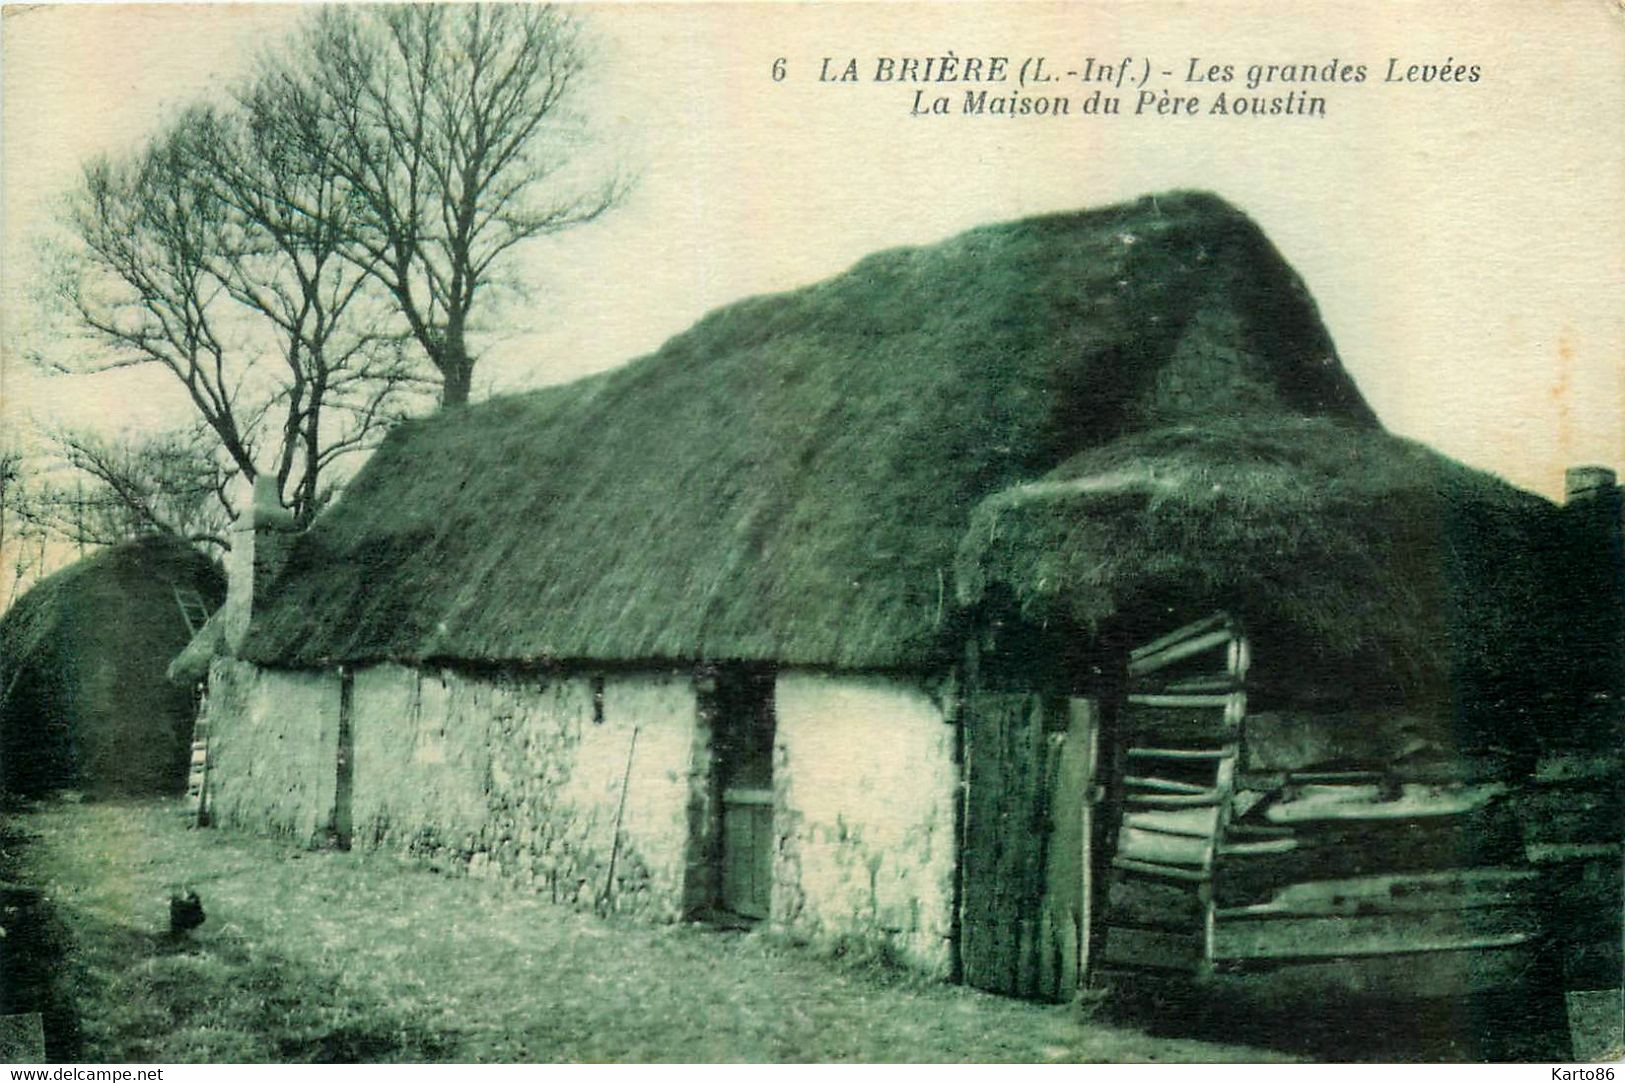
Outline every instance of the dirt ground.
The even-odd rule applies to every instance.
[[[1,845],[0,880],[26,886],[36,904],[7,916],[12,996],[36,1001],[4,1010],[44,1010],[51,1059],[87,1062],[594,1062],[884,1062],[1255,1061],[1284,1059],[1269,1050],[1162,1036],[1095,1018],[1080,1006],[1039,1006],[913,978],[863,960],[831,957],[768,935],[606,920],[562,909],[508,885],[440,875],[380,853],[310,852],[276,840],[184,827],[177,802],[91,804],[57,801],[11,816]],[[168,934],[170,893],[183,885],[199,893],[207,918],[194,932],[177,938]]]

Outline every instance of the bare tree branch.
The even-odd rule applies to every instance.
[[[267,68],[251,101],[256,127],[282,127],[311,153],[328,155],[347,192],[347,214],[337,227],[343,257],[384,284],[409,331],[440,375],[445,404],[466,402],[475,363],[468,338],[474,304],[502,258],[521,242],[594,221],[624,198],[626,184],[617,178],[582,189],[561,180],[574,149],[583,143],[580,120],[568,109],[573,89],[588,61],[577,20],[549,6],[498,4],[333,7],[323,11],[279,62]]]
[[[46,432],[60,466],[68,468],[53,480],[40,479],[23,516],[34,528],[77,547],[112,545],[141,534],[161,532],[222,550],[229,547],[225,532],[232,514],[224,496],[232,470],[215,457],[216,445],[208,431],[201,427],[134,440],[111,439],[80,430],[57,429]]]
[[[348,194],[326,154],[313,154],[283,126],[255,126],[252,107],[225,113],[202,107],[188,111],[129,162],[98,161],[89,166],[68,223],[80,243],[78,263],[58,294],[82,328],[114,353],[110,360],[83,362],[80,372],[143,364],[158,366],[175,376],[236,474],[252,479],[264,470],[275,476],[283,501],[300,523],[314,517],[330,471],[344,455],[374,446],[388,426],[424,401],[422,376],[405,363],[385,327],[394,319],[390,297],[374,279],[338,251],[348,230]],[[77,440],[63,447],[113,495],[133,507],[144,506],[139,494],[121,489],[117,472]],[[173,529],[173,525],[154,519],[152,529]]]

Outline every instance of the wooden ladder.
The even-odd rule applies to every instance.
[[[172,586],[172,591],[190,636],[194,638],[211,614],[206,603],[198,591],[190,587]]]
[[[185,815],[191,824],[206,824],[206,803],[208,799],[208,693],[203,693],[202,698],[198,699],[198,714],[192,721],[192,760],[187,771],[187,799],[184,806]]]
[[[1130,688],[1119,722],[1118,787],[1121,817],[1107,882],[1101,960],[1106,971],[1202,973],[1212,963],[1213,871],[1230,811],[1242,722],[1246,709],[1245,677],[1249,662],[1249,645],[1237,622],[1221,612],[1131,651],[1128,665]]]
[[[187,792],[183,810],[189,821],[194,825],[206,822],[206,796],[209,759],[209,745],[207,727],[207,689],[200,694],[194,721],[189,757]],[[190,636],[195,638],[211,614],[204,599],[198,591],[190,587],[172,586],[173,594]]]

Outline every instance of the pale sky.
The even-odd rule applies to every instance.
[[[600,47],[589,104],[608,154],[641,175],[632,199],[601,224],[527,249],[521,274],[535,289],[529,303],[508,311],[476,374],[476,392],[511,390],[575,377],[641,356],[721,303],[819,281],[880,248],[936,241],[977,224],[1093,206],[1178,187],[1210,188],[1249,212],[1307,281],[1351,375],[1389,428],[1533,490],[1558,495],[1566,464],[1625,465],[1625,18],[1610,0],[1298,5],[1145,1],[1125,4],[689,4],[582,6]],[[175,417],[176,395],[154,379],[40,378],[18,360],[32,234],[90,153],[131,149],[177,108],[226,84],[300,15],[286,6],[6,5],[4,23],[4,314],[8,352],[0,360],[0,420],[17,427],[30,417],[153,426]],[[944,55],[1042,57],[1053,74],[1081,68],[1085,59],[1151,61],[1150,87],[1203,98],[1198,117],[970,117],[960,113],[965,86],[933,84],[920,89],[950,95],[955,116],[909,116],[914,88],[872,82],[877,57]],[[1364,84],[1304,88],[1327,98],[1325,118],[1216,116],[1206,112],[1219,86],[1186,82],[1190,62],[1233,65],[1239,81],[1250,64],[1366,64]],[[1390,61],[1479,66],[1477,84],[1385,83]],[[821,58],[857,58],[865,80],[857,85],[818,82]],[[1059,88],[1079,101],[1088,88],[1064,78]],[[777,57],[787,60],[784,81],[771,78]]]

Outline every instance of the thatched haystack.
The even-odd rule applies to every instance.
[[[184,787],[193,708],[191,689],[169,683],[164,672],[171,658],[187,644],[190,633],[175,596],[175,587],[196,591],[212,609],[224,596],[224,578],[217,565],[181,541],[155,535],[102,551],[38,583],[0,619],[0,775],[4,790],[31,795],[67,785],[93,792],[172,792]]]
[[[602,376],[409,424],[392,434],[342,500],[299,544],[245,644],[248,658],[285,667],[347,661],[730,658],[845,667],[914,666],[939,657],[953,605],[953,555],[977,502],[1132,430],[1223,417],[1323,416],[1355,428],[1375,429],[1301,282],[1250,220],[1210,194],[1171,194],[1111,208],[977,229],[934,247],[877,253],[830,281],[788,294],[751,299],[714,313],[652,355]]]

